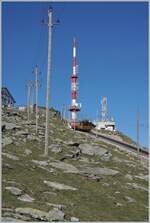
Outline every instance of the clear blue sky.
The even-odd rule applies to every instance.
[[[144,2],[134,3],[128,2],[122,3],[116,2],[110,3],[106,2],[90,3],[75,3],[52,3],[53,10],[53,20],[56,21],[57,17],[60,19],[60,25],[53,28],[52,47],[52,67],[51,90],[51,105],[60,111],[63,104],[69,105],[71,101],[70,90],[70,76],[72,73],[72,41],[74,36],[77,41],[77,62],[79,66],[79,91],[78,102],[82,102],[82,110],[79,116],[81,118],[88,118],[92,120],[96,119],[96,111],[98,108],[100,114],[100,101],[102,96],[106,96],[108,100],[108,113],[114,116],[118,130],[135,139],[136,139],[136,117],[137,107],[139,107],[141,118],[140,141],[146,147],[148,143],[148,75],[148,3]],[[26,96],[25,85],[28,80],[35,80],[32,71],[35,65],[38,64],[41,71],[42,86],[39,91],[39,104],[45,106],[47,69],[47,42],[48,30],[47,26],[41,24],[42,18],[47,19],[47,10],[50,5],[48,2],[12,3],[5,3],[2,3],[2,68],[2,82],[10,91],[16,100],[17,105],[21,105],[26,104]]]

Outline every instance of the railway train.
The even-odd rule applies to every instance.
[[[92,129],[96,126],[91,122],[87,120],[82,120],[84,121],[80,121],[75,123],[71,123],[71,128],[77,130],[86,132],[90,132],[91,130]]]

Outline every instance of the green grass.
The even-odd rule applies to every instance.
[[[63,150],[62,153],[56,154],[49,151],[48,157],[42,156],[44,152],[44,141],[38,142],[35,140],[28,141],[24,143],[19,136],[15,139],[20,143],[20,147],[13,144],[7,146],[3,148],[3,151],[17,156],[21,159],[18,161],[11,160],[4,156],[2,162],[10,164],[13,169],[2,168],[2,179],[6,181],[2,183],[2,206],[5,207],[14,209],[18,207],[31,207],[48,212],[52,208],[46,204],[48,203],[63,204],[67,206],[64,210],[66,216],[65,218],[69,221],[71,216],[74,216],[80,219],[80,221],[148,221],[148,209],[145,207],[148,206],[148,193],[138,189],[129,189],[125,186],[127,182],[133,182],[125,178],[125,174],[139,175],[139,173],[148,174],[148,170],[137,165],[131,168],[124,162],[116,162],[112,159],[107,162],[103,161],[97,156],[92,157],[87,155],[81,155],[90,159],[91,160],[98,161],[98,164],[90,163],[89,164],[83,163],[78,160],[66,159],[64,162],[72,164],[78,168],[82,165],[93,167],[105,167],[119,170],[119,174],[115,176],[104,176],[98,183],[96,181],[77,174],[64,173],[62,170],[54,168],[54,173],[50,173],[47,171],[42,169],[32,162],[32,160],[47,160],[51,158],[58,160],[67,154],[70,154],[78,149],[77,147],[68,146],[63,143],[59,143]],[[57,144],[55,139],[58,138],[64,141],[70,141],[71,139],[80,143],[87,141],[87,143],[93,143],[104,148],[111,152],[113,156],[125,160],[129,160],[129,157],[123,152],[116,151],[116,146],[109,146],[105,143],[97,140],[93,140],[86,135],[71,131],[64,126],[59,118],[53,118],[51,121],[54,126],[50,126],[53,133],[50,137],[50,144]],[[5,186],[12,186],[13,184],[7,181],[15,181],[19,185],[13,185],[21,189],[35,199],[35,202],[29,203],[18,200],[16,196],[12,195],[9,191],[5,190]],[[59,191],[51,188],[44,184],[43,180],[54,181],[78,188],[78,191]],[[148,188],[148,182],[144,180],[136,179],[132,181]],[[128,203],[124,196],[128,196],[135,199],[137,203]],[[24,149],[30,149],[33,153],[24,157]],[[45,194],[45,191],[54,192],[58,195]],[[120,202],[123,206],[119,207],[115,205]],[[136,164],[136,158],[130,161]],[[109,183],[108,187],[102,184],[105,183]],[[115,194],[116,190],[121,192],[119,194]],[[41,118],[40,125],[42,125],[43,121]],[[11,135],[11,130],[8,134]],[[50,166],[45,168],[52,168]]]

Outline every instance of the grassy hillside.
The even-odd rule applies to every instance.
[[[148,169],[144,160],[140,160],[133,154],[120,150],[116,146],[111,146],[88,134],[73,131],[62,121],[58,112],[51,110],[49,125],[50,129],[49,138],[49,147],[48,156],[44,156],[45,113],[41,112],[39,120],[39,131],[37,136],[35,133],[35,114],[32,114],[31,122],[29,124],[25,112],[12,111],[4,110],[2,116],[2,123],[3,127],[2,140],[3,144],[2,153],[2,213],[3,221],[21,220],[26,221],[51,221],[49,220],[65,221],[148,221]]]

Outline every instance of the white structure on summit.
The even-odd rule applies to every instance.
[[[96,125],[96,129],[100,129],[98,130],[103,129],[113,131],[115,131],[115,120],[114,122],[113,118],[109,119],[107,117],[107,99],[106,97],[102,97],[101,102],[101,118],[100,122],[99,120],[97,120]]]

